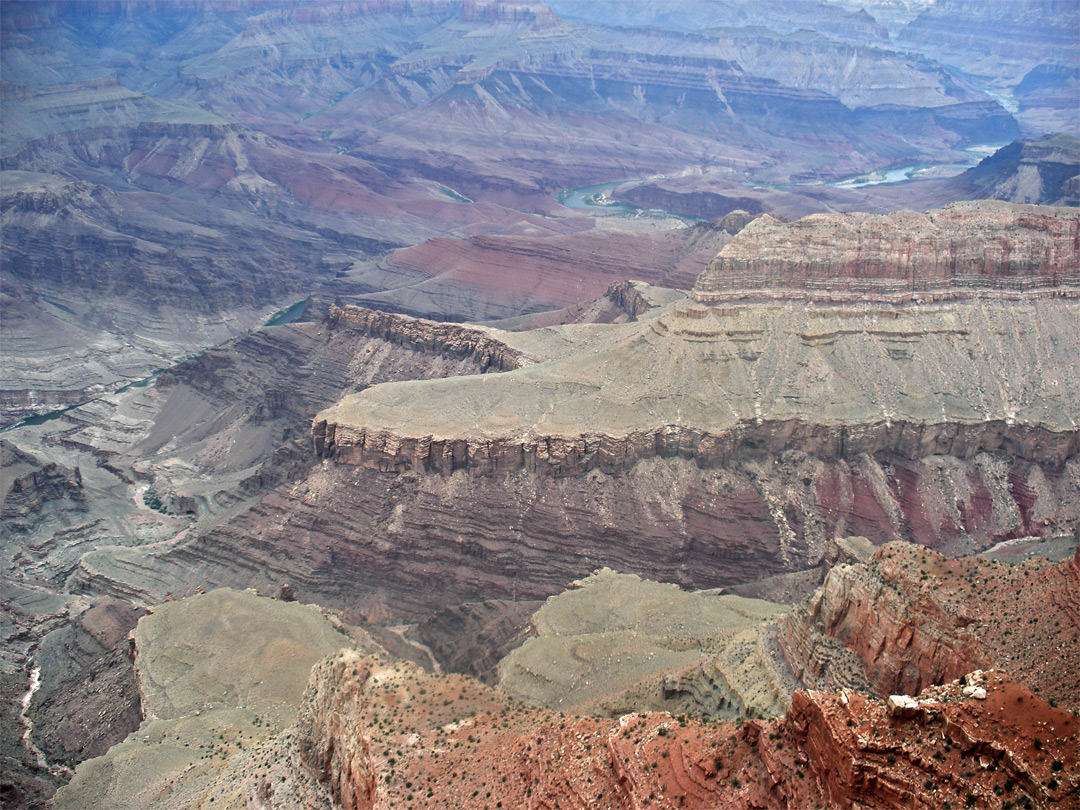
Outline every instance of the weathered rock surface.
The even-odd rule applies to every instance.
[[[899,806],[1000,808],[1011,802],[1072,803],[1078,795],[1077,718],[1050,706],[999,672],[973,674],[986,699],[966,698],[960,681],[920,694],[912,717],[891,718],[883,703],[858,695],[798,692],[786,718],[714,725],[664,713],[629,714],[617,720],[564,716],[522,706],[459,676],[430,676],[407,665],[345,652],[316,666],[295,732],[283,737],[276,762],[260,765],[259,751],[248,756],[250,770],[229,772],[211,795],[280,810],[304,807],[379,810],[386,808],[567,807],[737,808],[838,807],[893,808]]]
[[[1015,142],[1003,148],[957,178],[957,182],[963,182],[975,188],[982,197],[1021,203],[1080,206],[1080,190],[1075,179],[1080,175],[1080,136],[1059,133],[1037,139]]]
[[[656,711],[626,713],[617,720],[572,716],[522,704],[465,676],[433,674],[377,653],[362,633],[346,640],[316,610],[225,591],[161,606],[138,626],[141,685],[146,705],[167,714],[188,713],[179,722],[150,721],[105,758],[81,764],[75,779],[56,796],[59,808],[127,807],[119,786],[137,784],[139,806],[167,809],[189,806],[307,810],[400,808],[551,807],[774,808],[821,806],[887,808],[902,806],[1003,808],[1013,803],[1070,806],[1080,797],[1080,720],[1001,672],[978,669],[913,695],[894,694],[888,702],[845,688],[838,692],[796,691],[783,718],[748,720],[739,726]],[[714,613],[682,608],[708,598],[603,572],[567,596],[587,601],[590,589],[607,587],[607,596],[578,616],[550,601],[539,618],[556,633],[572,628],[603,634],[626,621],[648,632],[652,619],[685,621],[661,646],[679,650],[683,634],[715,629]],[[920,559],[939,575],[922,579],[923,595],[955,611],[964,598],[953,575],[974,576],[976,589],[994,580],[1037,592],[1035,599],[1062,601],[1073,614],[1080,557],[1063,564],[990,565],[994,571],[967,570],[976,560],[949,561],[914,547],[889,546],[873,560],[913,578],[912,563]],[[286,652],[326,636],[361,648],[341,650],[316,663],[301,699],[297,679],[308,669]],[[1011,661],[1025,677],[1035,658]],[[985,599],[1001,602],[1003,591],[990,588]],[[237,670],[254,654],[256,671]],[[617,693],[621,686],[610,678],[601,687]],[[619,653],[632,660],[641,651],[623,647]],[[727,599],[725,611],[750,604]],[[286,705],[290,697],[300,707],[293,716]],[[1004,616],[1001,624],[1016,627],[1015,617]],[[650,667],[647,653],[636,663]],[[1061,685],[1076,694],[1073,680]]]
[[[1039,695],[1074,712],[1080,707],[1080,608],[1080,548],[1075,558],[1055,565],[1042,560],[1013,565],[976,558],[950,560],[934,552],[904,544],[890,544],[880,549],[871,563],[834,567],[807,606],[780,620],[779,639],[787,659],[799,680],[807,686],[836,690],[849,684],[849,678],[865,678],[879,695],[913,694],[983,666],[995,666],[1009,671]]]
[[[658,710],[717,718],[777,715],[786,708],[788,697],[781,684],[774,683],[757,642],[763,623],[785,611],[785,606],[731,595],[719,596],[687,593],[670,586],[603,569],[571,585],[571,589],[547,600],[531,619],[532,637],[500,661],[498,689],[528,703],[570,713],[618,717],[626,713]]]
[[[980,201],[957,203],[926,214],[902,211],[883,216],[861,214],[813,215],[791,223],[782,223],[770,217],[758,217],[718,254],[695,286],[697,300],[708,303],[742,299],[803,297],[824,302],[884,301],[893,303],[952,300],[977,296],[1028,299],[1039,295],[1076,297],[1080,292],[1080,278],[1076,270],[1080,256],[1080,213],[1069,209],[1023,206]]]
[[[133,651],[128,635],[146,611],[128,603],[106,598],[98,601],[81,613],[69,624],[48,634],[35,651],[35,663],[42,673],[42,683],[31,704],[31,715],[34,721],[34,740],[50,761],[72,767],[82,760],[102,755],[136,729],[142,720],[141,701],[133,666]]]
[[[329,284],[321,296],[332,295],[334,301],[434,318],[445,321],[486,321],[536,314],[575,305],[603,295],[610,285],[630,279],[687,290],[719,249],[731,239],[729,232],[708,222],[686,228],[645,232],[613,230],[536,234],[537,228],[529,228],[526,233],[435,239],[356,264]],[[394,280],[385,291],[371,291],[380,278]]]
[[[646,457],[683,455],[706,467],[728,463],[744,445],[776,452],[796,446],[828,459],[883,451],[914,459],[934,455],[967,456],[1004,447],[1016,455],[1062,462],[1075,453],[1077,392],[1064,392],[1072,376],[1049,344],[1080,345],[1074,304],[1052,299],[1080,292],[1080,215],[1073,211],[979,203],[923,214],[816,216],[785,225],[766,217],[753,221],[717,257],[695,285],[695,305],[678,306],[631,326],[538,332],[537,346],[564,345],[559,358],[477,383],[455,380],[379,387],[347,399],[316,417],[312,435],[318,456],[388,470],[500,472],[521,469],[576,475],[594,468],[616,473]],[[818,308],[793,303],[725,308],[710,306],[729,299],[802,297],[857,304],[868,297],[884,303],[965,299],[979,291],[993,298],[946,310],[935,306]],[[1022,307],[996,301],[1023,295]]]
[[[136,671],[144,720],[139,729],[103,756],[81,763],[72,782],[57,792],[53,807],[79,810],[94,808],[174,808],[194,802],[211,787],[232,756],[293,723],[312,665],[342,647],[353,647],[354,641],[315,607],[274,601],[239,592],[217,591],[156,607],[135,629]]]
[[[522,354],[480,329],[407,317],[358,307],[340,308],[332,305],[329,312],[328,324],[331,329],[341,328],[417,352],[440,355],[448,358],[473,361],[481,374],[488,371],[506,371],[521,367],[523,362]]]
[[[0,513],[5,531],[17,535],[25,535],[32,532],[45,510],[56,512],[86,512],[85,493],[80,468],[71,469],[54,461],[43,461],[6,440],[0,440]]]
[[[470,602],[446,607],[420,622],[407,634],[427,646],[443,670],[469,675],[493,686],[498,681],[498,666],[501,659],[524,642],[530,635],[530,619],[543,603],[539,601],[518,601],[489,599],[482,602]]]

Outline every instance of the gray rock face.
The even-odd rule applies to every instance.
[[[134,653],[128,634],[147,611],[125,602],[106,598],[95,603],[76,617],[73,622],[50,633],[36,650],[35,662],[43,674],[42,684],[32,703],[32,714],[35,724],[35,740],[51,761],[73,766],[85,759],[101,755],[136,729],[142,720],[141,701],[133,666]]]

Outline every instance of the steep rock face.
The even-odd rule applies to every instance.
[[[886,563],[868,571],[865,567],[838,566],[831,571],[804,611],[796,611],[792,618],[781,621],[781,640],[801,682],[812,684],[828,672],[834,680],[841,675],[835,670],[842,659],[830,660],[825,649],[818,650],[815,636],[802,627],[808,623],[856,655],[877,694],[916,694],[926,687],[956,678],[986,663],[986,658],[975,636],[965,628],[964,618],[951,615],[932,598],[921,593],[910,595],[896,587],[902,572]]]
[[[371,810],[375,805],[379,775],[375,763],[369,738],[356,730],[363,728],[362,722],[365,712],[371,710],[364,687],[373,676],[377,682],[380,667],[370,659],[357,659],[356,655],[342,654],[319,663],[312,669],[307,695],[298,718],[301,762],[326,785],[336,805],[345,810]]]
[[[43,462],[35,456],[21,450],[15,445],[5,440],[0,440],[0,470],[3,476],[0,488],[0,509],[5,530],[22,535],[29,533],[39,519],[43,510],[82,512],[86,510],[85,494],[81,472],[78,467],[71,469],[55,462]]]
[[[888,808],[900,806],[999,808],[1013,802],[1075,802],[1080,795],[1075,776],[1062,776],[1064,762],[1075,760],[1077,723],[1075,716],[1050,706],[1002,673],[976,671],[967,687],[956,681],[921,693],[908,713],[889,713],[882,704],[858,695],[830,695],[814,692],[797,692],[782,725],[785,737],[797,748],[796,762],[803,762],[822,799],[830,806]],[[1059,754],[1044,755],[1048,728]],[[970,698],[972,687],[985,689],[983,700]]]
[[[128,603],[106,598],[95,603],[76,617],[72,623],[49,634],[36,651],[35,662],[43,674],[41,687],[35,696],[31,709],[35,724],[35,740],[51,761],[73,766],[82,760],[101,755],[137,728],[142,719],[140,695],[134,676],[133,655],[128,635],[146,611]]]
[[[498,662],[512,650],[520,646],[528,636],[531,617],[543,603],[539,601],[518,601],[489,599],[482,602],[469,602],[444,608],[416,625],[409,635],[424,643],[444,670],[470,675],[490,685],[498,680]]]
[[[729,585],[817,565],[834,536],[856,533],[882,541],[901,538],[960,554],[987,547],[1002,538],[1053,531],[1080,518],[1079,467],[1072,461],[1063,473],[982,453],[970,462],[942,456],[916,462],[886,457],[830,462],[795,452],[777,456],[749,455],[724,468],[705,470],[685,459],[644,459],[617,476],[595,470],[583,476],[540,476],[522,472],[479,477],[460,470],[451,475],[394,474],[352,465],[325,463],[297,482],[278,485],[258,503],[213,531],[185,538],[170,549],[100,551],[85,554],[70,586],[77,592],[164,595],[163,583],[210,587],[227,584],[276,594],[287,581],[302,599],[334,605],[374,620],[386,617],[421,618],[448,605],[487,599],[542,599],[564,589],[567,583],[600,566],[674,583],[689,589]]]
[[[976,189],[980,196],[1020,203],[1079,206],[1080,202],[1074,179],[1080,175],[1080,137],[1060,133],[1038,139],[1014,142],[981,161],[979,165],[957,178],[957,182],[967,183]]]
[[[329,312],[329,324],[332,329],[339,327],[416,351],[475,362],[481,374],[488,371],[508,371],[519,367],[524,363],[521,354],[480,329],[418,319],[351,306],[343,309],[332,305]]]
[[[1034,560],[1017,566],[973,558],[950,560],[931,551],[903,544],[890,544],[879,550],[872,563],[837,566],[805,607],[781,619],[779,639],[792,669],[804,684],[843,685],[848,672],[865,673],[877,694],[912,694],[981,666],[993,665],[1011,672],[1037,693],[1073,711],[1078,706],[1080,615],[1077,599],[1080,589],[1080,565],[1077,558],[1054,564]]]
[[[755,297],[804,296],[815,301],[882,300],[891,302],[953,300],[978,294],[1005,297],[1022,295],[1075,296],[1080,292],[1080,278],[1076,270],[1080,253],[1080,214],[1068,209],[1015,206],[1003,203],[974,202],[954,204],[930,213],[898,212],[885,216],[859,214],[813,215],[789,224],[760,216],[721,251],[698,281],[696,299],[709,303]]]
[[[842,310],[760,306],[725,310],[678,306],[634,324],[520,336],[512,339],[541,353],[556,345],[561,356],[477,383],[464,379],[384,386],[347,398],[316,416],[311,433],[319,457],[380,470],[450,473],[461,468],[484,475],[521,471],[577,476],[594,469],[617,475],[645,458],[689,457],[704,469],[722,466],[749,452],[781,453],[793,447],[827,461],[884,453],[912,460],[943,454],[969,459],[982,452],[999,452],[1061,467],[1077,450],[1072,405],[1060,389],[1074,385],[1056,344],[1074,345],[1080,338],[1072,304],[1035,301],[1023,308],[981,303],[956,309]],[[1039,366],[1047,369],[1036,379],[1029,374]]]

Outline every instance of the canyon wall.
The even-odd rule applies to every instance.
[[[1072,209],[1013,205],[1000,201],[959,202],[928,214],[902,210],[885,216],[865,214],[814,215],[786,224],[765,215],[750,223],[731,244],[722,250],[698,280],[694,297],[704,303],[761,298],[801,298],[824,302],[886,301],[895,304],[985,298],[1028,300],[1037,296],[1077,297],[1080,293],[1077,259],[1080,254],[1080,213]]]
[[[881,548],[869,563],[835,566],[805,607],[797,608],[779,621],[778,639],[784,656],[799,682],[811,688],[839,690],[852,672],[863,673],[877,695],[916,694],[928,686],[952,680],[980,667],[995,667],[1011,672],[1044,698],[1074,712],[1080,705],[1080,554],[1055,564],[1037,558],[1015,565],[974,557],[951,560],[931,550],[893,542]]]
[[[901,422],[832,426],[796,421],[749,421],[719,435],[680,425],[667,425],[645,432],[622,436],[592,435],[521,438],[475,438],[447,439],[402,437],[385,430],[354,429],[319,419],[312,426],[313,444],[317,457],[389,472],[415,471],[448,474],[460,469],[483,475],[524,471],[531,473],[579,476],[596,469],[611,475],[624,472],[642,459],[679,457],[693,460],[704,469],[727,465],[749,452],[778,454],[793,446],[829,462],[881,454],[914,461],[932,455],[969,459],[983,452],[1000,452],[1025,460],[1038,460],[1059,467],[1080,449],[1080,431],[1057,432],[1035,427],[1009,425],[1002,421],[973,425],[946,423],[924,425]]]

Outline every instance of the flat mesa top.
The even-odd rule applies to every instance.
[[[343,429],[431,439],[590,435],[622,436],[671,424],[718,432],[747,421],[800,419],[818,424],[982,422],[993,420],[1041,426],[1051,430],[1075,430],[1080,419],[1080,388],[1071,359],[1080,347],[1080,308],[1073,300],[1043,299],[1023,303],[980,301],[888,311],[880,308],[822,308],[799,302],[745,304],[731,308],[672,303],[631,324],[550,329],[537,339],[550,348],[559,334],[566,337],[561,356],[505,373],[380,385],[347,397],[315,418]],[[515,334],[514,344],[527,349],[527,337]]]

